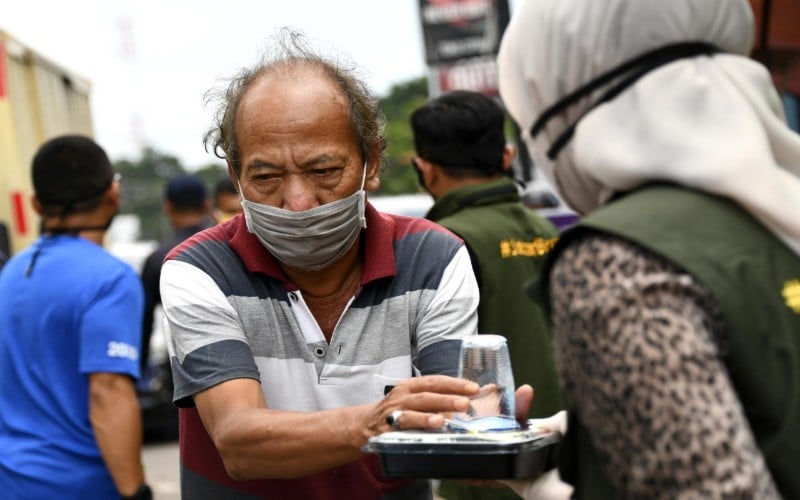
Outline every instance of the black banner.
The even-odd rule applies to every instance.
[[[429,65],[488,55],[496,55],[504,31],[509,21],[509,7],[508,0],[419,0],[419,10],[425,46],[426,62]]]

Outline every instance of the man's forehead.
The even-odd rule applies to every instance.
[[[244,96],[245,100],[251,93],[267,90],[271,92],[311,93],[327,93],[342,99],[344,98],[343,92],[330,75],[320,68],[304,64],[294,64],[296,65],[276,67],[266,70],[259,75],[245,92]]]
[[[310,112],[309,107],[318,113],[337,113],[344,117],[349,116],[349,106],[343,92],[327,75],[316,72],[303,72],[285,76],[267,74],[261,75],[257,80],[253,82],[244,94],[236,112],[238,121],[253,113],[263,116],[264,113],[297,115],[299,113]]]

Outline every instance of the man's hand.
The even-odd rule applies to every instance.
[[[440,375],[431,375],[406,379],[398,384],[379,402],[370,411],[366,428],[367,438],[392,430],[405,429],[438,429],[444,426],[445,418],[455,412],[465,412],[469,408],[471,396],[478,392],[479,386],[475,383],[463,379]]]
[[[141,458],[142,432],[141,414],[133,380],[125,375],[110,373],[91,373],[89,377],[89,417],[100,452],[118,491],[123,495],[131,495],[145,481]]]

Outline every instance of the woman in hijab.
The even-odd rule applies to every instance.
[[[580,224],[562,236],[538,289],[550,307],[556,358],[569,403],[569,423],[560,465],[560,475],[574,486],[577,498],[800,498],[800,138],[786,126],[780,101],[767,70],[748,57],[753,41],[753,15],[747,0],[521,0],[505,33],[498,58],[501,97],[523,134],[534,161],[573,208],[583,215]]]

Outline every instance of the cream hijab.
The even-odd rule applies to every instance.
[[[753,42],[753,15],[747,0],[521,0],[504,35],[498,57],[500,95],[511,115],[524,131],[523,136],[536,163],[570,205],[580,213],[587,213],[604,204],[615,191],[625,191],[652,180],[666,180],[733,199],[800,255],[800,137],[787,127],[780,99],[765,68],[747,57]],[[528,130],[541,113],[568,93],[610,69],[641,54],[662,46],[687,41],[705,41],[719,47],[725,54],[680,59],[648,73],[614,99],[597,107],[580,120],[572,139],[551,164],[544,155],[553,140],[586,109],[603,89],[553,118],[533,140]]]

